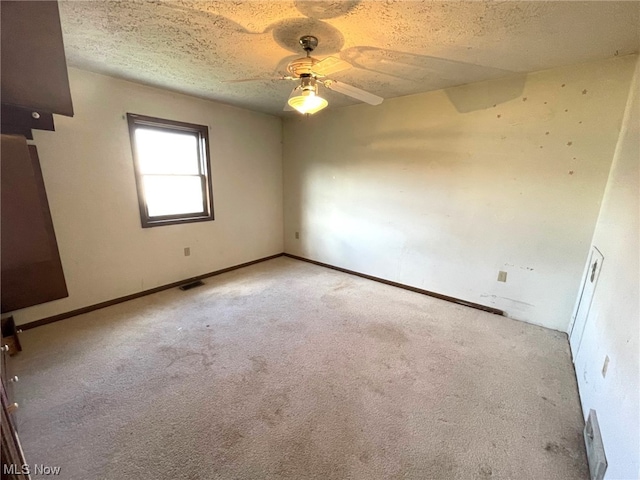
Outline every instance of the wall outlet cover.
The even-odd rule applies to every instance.
[[[498,279],[496,279],[500,282],[506,282],[507,280],[507,272],[505,271],[499,271]]]

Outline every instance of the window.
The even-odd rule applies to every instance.
[[[133,114],[127,114],[133,155],[142,227],[148,227],[210,220],[214,219],[208,143],[208,127]]]

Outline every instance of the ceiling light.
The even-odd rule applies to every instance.
[[[302,90],[299,94],[291,96],[288,101],[288,104],[302,114],[313,114],[328,106],[327,100],[318,95],[313,90]]]
[[[306,76],[301,79],[301,85],[293,90],[288,100],[288,105],[303,114],[313,114],[325,108],[328,104],[327,100],[318,95],[318,87],[315,79],[309,76]]]

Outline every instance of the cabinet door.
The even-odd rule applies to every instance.
[[[31,109],[41,112],[73,116],[73,110],[57,1],[0,1],[1,40],[1,93],[2,103]]]
[[[0,157],[1,191],[0,206],[1,218],[1,311],[8,312],[68,296],[67,290],[36,148],[32,145],[28,146],[24,137],[13,135],[2,135]]]

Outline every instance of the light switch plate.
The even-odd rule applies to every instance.
[[[506,282],[507,280],[507,272],[505,271],[499,271],[498,279],[496,279],[500,282]]]

